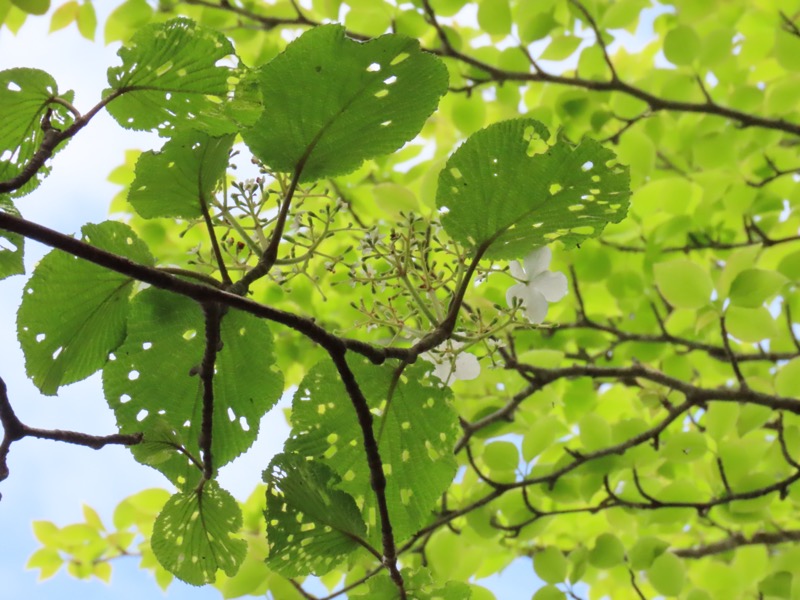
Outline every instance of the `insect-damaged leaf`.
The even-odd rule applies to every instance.
[[[124,339],[129,299],[134,282],[131,278],[54,249],[38,264],[25,288],[17,320],[18,339],[25,355],[27,373],[43,394],[54,395],[59,386],[81,380],[103,367],[109,355]],[[85,225],[82,230],[83,240],[102,249],[128,258],[142,264],[151,265],[155,263],[146,246],[126,224],[108,221],[97,225]]]
[[[453,238],[471,247],[491,243],[485,258],[517,259],[526,256],[532,249],[559,240],[569,248],[588,238],[597,236],[608,223],[621,221],[626,215],[630,195],[628,169],[615,162],[615,154],[592,139],[586,138],[576,146],[561,138],[550,144],[548,129],[533,119],[515,119],[494,124],[472,135],[449,159],[439,176],[436,203],[443,215],[441,224]]]
[[[417,41],[400,35],[385,35],[363,44],[346,38],[344,28],[337,25],[325,25],[310,30],[288,46],[282,54],[262,68],[260,78],[265,111],[256,124],[244,133],[245,141],[255,155],[276,171],[285,172],[301,171],[300,182],[352,172],[366,159],[392,152],[415,137],[447,88],[447,70],[438,58],[421,50]]]
[[[375,416],[373,425],[387,482],[386,495],[394,533],[398,541],[414,533],[428,518],[441,494],[452,480],[456,467],[453,450],[458,434],[456,415],[449,403],[450,389],[440,387],[430,376],[430,365],[421,361],[405,369],[393,392],[391,403],[387,405],[387,399],[397,364],[376,366],[361,358],[352,358],[349,363]],[[315,366],[301,383],[294,398],[292,413],[293,432],[285,447],[287,452],[296,452],[306,458],[321,459],[343,479],[338,487],[353,496],[362,508],[372,540],[378,539],[380,530],[374,493],[371,488],[369,471],[364,451],[363,436],[352,405],[333,363],[325,361]]]
[[[308,461],[297,454],[278,454],[264,473],[264,479],[267,484],[267,534],[269,546],[268,566],[287,577],[311,574],[324,575],[359,546],[359,539],[366,537],[366,528],[353,497],[336,488],[340,478],[321,462]]]
[[[242,513],[234,497],[213,481],[207,481],[200,491],[177,492],[169,499],[156,519],[151,540],[151,548],[161,564],[181,580],[196,586],[215,582],[217,569],[221,569],[229,576],[235,575],[246,555],[247,542],[234,537],[242,527]]]
[[[51,102],[55,98],[60,98],[70,103],[75,95],[71,92],[59,94],[56,82],[48,73],[37,69],[15,68],[0,72],[0,182],[8,181],[21,174],[26,166],[45,140],[46,130],[64,130],[74,122],[74,116],[61,104]],[[12,197],[22,196],[36,188],[50,171],[50,167],[45,163],[28,182],[11,193]],[[65,140],[55,148],[59,150],[67,144]]]

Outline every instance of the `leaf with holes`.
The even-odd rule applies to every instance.
[[[3,230],[0,230],[0,280],[1,280],[13,275],[22,274],[25,272],[23,260],[24,256],[24,236]],[[17,216],[21,215],[12,202],[6,197],[0,196],[0,211]]]
[[[199,436],[201,427],[203,385],[197,373],[204,353],[204,319],[200,307],[192,300],[150,287],[136,296],[132,303],[127,337],[103,371],[104,393],[123,433],[144,432],[148,445],[140,458],[136,445],[131,449],[137,460],[154,466],[183,490],[189,490],[199,479]],[[273,369],[273,344],[269,329],[263,321],[247,314],[232,310],[224,316],[221,325],[222,348],[217,355],[214,383],[214,401],[212,449],[216,469],[248,450],[257,436],[261,418],[277,401],[283,389],[282,376]],[[160,442],[169,456],[167,460],[161,455],[153,465],[153,445]],[[175,438],[183,441],[183,447],[175,447]]]
[[[135,178],[129,189],[128,200],[137,212],[145,218],[164,217],[194,218],[202,215],[201,202],[209,204],[212,193],[225,173],[234,136],[211,137],[199,131],[188,131],[177,135],[165,143],[160,152],[148,151],[139,156],[135,170]]]
[[[296,454],[277,454],[264,474],[264,480],[267,484],[267,535],[269,546],[268,567],[287,577],[301,576],[311,574],[322,575],[330,571],[348,555],[365,543],[366,527],[353,498],[346,493],[336,489],[340,478],[322,463],[308,461]]]
[[[109,355],[124,339],[130,294],[134,283],[131,278],[54,249],[36,267],[25,289],[17,318],[18,339],[25,355],[27,373],[43,394],[54,395],[59,386],[81,380],[103,367]],[[82,228],[83,241],[143,264],[153,265],[154,261],[146,246],[126,224],[108,221],[97,225],[89,224]]]
[[[615,162],[615,154],[588,137],[576,146],[560,138],[551,143],[548,128],[533,119],[515,119],[494,124],[474,134],[452,155],[439,175],[436,201],[442,216],[442,225],[452,237],[470,247],[488,246],[486,258],[517,259],[526,256],[532,249],[559,240],[569,248],[589,238],[598,236],[609,222],[620,222],[626,215],[630,195],[628,169]]]
[[[417,41],[400,35],[385,35],[363,44],[346,38],[344,28],[336,24],[312,28],[287,47],[285,51],[261,70],[261,87],[265,109],[260,119],[251,129],[244,132],[245,141],[255,155],[273,169],[280,172],[301,172],[300,181],[310,181],[353,171],[366,159],[393,152],[417,135],[447,89],[447,69],[438,58],[421,50]]]
[[[217,66],[217,62],[234,54],[233,46],[223,34],[198,26],[190,19],[178,18],[165,23],[148,25],[135,34],[130,43],[118,51],[123,65],[108,69],[109,89],[104,91],[104,96],[119,95],[107,105],[108,112],[125,128],[139,130],[156,130],[163,135],[172,135],[177,127],[184,126],[202,130],[212,135],[221,135],[235,132],[235,124],[221,117],[220,108],[228,98],[229,79],[236,74],[232,68]]]
[[[449,403],[451,395],[449,389],[440,387],[437,380],[432,379],[431,365],[422,361],[405,369],[396,387],[385,419],[386,401],[397,364],[376,366],[361,358],[352,358],[349,363],[376,418],[373,424],[387,481],[386,494],[395,537],[399,541],[411,535],[430,518],[431,511],[455,474],[456,466],[453,449],[458,436],[457,418]],[[362,508],[373,542],[379,539],[380,527],[377,517],[377,508],[364,451],[363,435],[351,403],[333,363],[325,361],[315,366],[304,379],[294,397],[292,415],[293,432],[285,447],[287,452],[296,452],[305,458],[322,459],[343,479],[338,487],[353,496]]]
[[[179,492],[170,497],[156,519],[150,544],[161,565],[183,581],[197,586],[215,582],[217,570],[221,569],[229,576],[235,575],[247,552],[247,542],[234,537],[242,527],[242,513],[234,497],[213,481],[207,481],[200,491]]]
[[[70,92],[59,94],[56,82],[49,74],[41,70],[26,68],[16,68],[0,72],[0,182],[5,182],[21,174],[26,166],[41,146],[46,136],[45,128],[50,127],[59,130],[67,129],[74,121],[73,116],[63,105],[51,102],[56,98],[60,98],[68,102],[72,102],[74,94]],[[22,196],[34,190],[50,171],[50,167],[44,164],[26,184],[11,192],[11,197]],[[66,141],[58,145],[55,150],[60,150],[66,145]]]

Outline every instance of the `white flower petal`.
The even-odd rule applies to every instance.
[[[515,278],[519,280],[524,280],[527,278],[522,266],[518,261],[512,261],[509,266],[511,275]]]
[[[524,269],[529,280],[534,277],[539,273],[547,271],[552,258],[552,251],[547,245],[536,249],[524,258]]]
[[[452,366],[448,361],[441,363],[433,363],[436,365],[434,369],[433,374],[441,380],[442,382],[447,383],[451,376],[452,370]]]
[[[454,378],[461,380],[472,380],[478,377],[480,373],[480,367],[478,359],[472,354],[468,352],[463,352],[456,357],[455,366]]]
[[[514,303],[514,299],[517,298],[524,304],[528,293],[528,286],[523,283],[519,283],[512,286],[507,290],[506,294],[506,298],[508,306],[512,307]]]
[[[566,277],[563,273],[546,271],[537,275],[528,285],[543,295],[548,302],[557,302],[568,294],[568,282]]]
[[[543,322],[546,316],[548,308],[548,304],[547,301],[543,295],[537,291],[529,288],[529,293],[525,300],[525,313],[528,319],[534,324],[538,324]]]

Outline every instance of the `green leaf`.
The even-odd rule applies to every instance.
[[[787,281],[785,277],[774,271],[769,271],[761,269],[746,269],[739,273],[732,282],[729,296],[732,304],[747,308],[757,308],[777,293]]]
[[[554,35],[550,43],[541,55],[539,59],[555,61],[561,61],[567,59],[576,51],[583,40],[582,37],[574,35]]]
[[[367,530],[355,501],[350,495],[337,489],[340,478],[321,462],[308,460],[296,454],[277,454],[264,474],[264,480],[267,484],[267,535],[269,544],[268,567],[287,577],[303,576],[309,574],[322,575],[330,571],[348,555],[360,547],[359,540],[365,539]]]
[[[705,437],[702,433],[696,432],[679,432],[670,436],[667,440],[664,450],[665,457],[672,461],[679,462],[691,462],[703,457],[707,450],[707,446]]]
[[[54,249],[38,264],[25,288],[17,319],[18,338],[25,356],[27,374],[44,394],[53,395],[63,385],[84,379],[105,365],[109,355],[124,339],[128,310],[128,299],[135,282],[128,277]],[[82,228],[83,240],[99,248],[128,258],[142,264],[151,265],[155,262],[145,245],[126,224],[108,221],[97,225],[87,225]]]
[[[758,585],[759,593],[769,598],[778,598],[788,600],[793,597],[792,590],[792,582],[793,576],[791,572],[782,570],[771,574],[762,580]]]
[[[220,106],[228,97],[228,80],[235,73],[231,68],[215,65],[222,59],[234,54],[233,45],[220,33],[199,27],[192,20],[177,18],[162,24],[147,25],[136,33],[129,44],[118,51],[123,65],[108,69],[109,89],[104,91],[104,96],[114,93],[122,94],[108,104],[107,110],[123,128],[139,130],[158,130],[161,135],[172,135],[177,127],[189,127],[202,130],[212,135],[220,135],[233,132],[236,128],[233,124],[219,118]]]
[[[637,571],[649,568],[655,559],[659,556],[669,547],[669,543],[655,537],[647,536],[638,539],[630,551],[628,557],[630,562],[631,568]]]
[[[345,38],[344,29],[336,24],[312,28],[288,46],[286,50],[263,68],[260,77],[265,110],[260,120],[244,134],[245,141],[255,155],[278,172],[301,172],[300,181],[313,181],[323,177],[344,174],[355,170],[364,160],[392,152],[415,137],[447,88],[447,70],[437,57],[421,51],[418,41],[399,35],[385,35],[364,44]]]
[[[685,25],[679,25],[667,33],[664,39],[664,56],[672,63],[679,66],[691,64],[697,57],[701,48],[701,42],[699,36],[692,28]]]
[[[562,138],[549,145],[549,132],[540,122],[530,119],[515,119],[494,124],[474,134],[452,155],[439,175],[436,201],[442,216],[442,225],[453,238],[471,247],[490,244],[486,258],[522,259],[534,248],[559,240],[567,247],[573,247],[588,238],[597,236],[609,222],[619,222],[626,214],[629,196],[628,170],[614,162],[614,153],[587,137],[577,147]]]
[[[106,45],[119,40],[125,42],[130,38],[140,29],[149,23],[153,16],[154,12],[146,0],[126,0],[114,9],[109,15],[106,21],[104,31],[104,38]]]
[[[61,5],[52,13],[49,32],[51,33],[57,31],[66,27],[76,19],[80,8],[79,4],[76,0],[72,0]]]
[[[551,584],[562,583],[566,578],[569,563],[559,548],[550,546],[541,551],[533,555],[533,566],[536,573],[543,581]]]
[[[78,11],[76,20],[78,29],[82,36],[90,41],[94,41],[97,24],[97,18],[95,10],[91,0],[85,0]]]
[[[58,571],[65,561],[61,556],[58,550],[54,548],[41,548],[33,553],[26,564],[25,569],[40,569],[38,581],[42,581],[50,578]]]
[[[224,175],[227,168],[234,135],[213,138],[197,130],[179,133],[165,143],[160,152],[149,151],[141,154],[136,164],[134,180],[129,189],[128,200],[138,214],[145,218],[164,217],[194,218],[202,216],[201,203],[210,204],[213,192]]]
[[[123,433],[145,432],[145,438],[155,444],[161,440],[170,456],[166,461],[161,456],[154,466],[182,489],[187,490],[198,481],[199,471],[169,440],[181,440],[188,455],[199,458],[203,386],[197,374],[204,352],[204,323],[202,311],[193,300],[150,287],[136,296],[132,303],[127,337],[103,370],[103,383],[105,395]],[[273,344],[270,332],[264,320],[231,309],[224,317],[221,324],[222,349],[218,352],[215,366],[212,453],[216,469],[246,451],[257,437],[261,418],[277,401],[283,389],[282,376],[273,369]],[[145,445],[141,462],[148,464],[153,460],[153,447]],[[139,461],[138,446],[130,448]]]
[[[449,405],[450,391],[437,384],[430,371],[431,366],[423,361],[406,368],[394,391],[387,415],[383,412],[397,364],[376,366],[359,357],[348,361],[375,416],[373,425],[387,481],[386,494],[395,537],[398,542],[412,534],[430,518],[430,512],[453,478],[457,467],[452,452],[459,433],[455,413]],[[296,452],[304,457],[324,460],[342,479],[339,487],[361,503],[372,539],[379,539],[376,503],[364,452],[363,437],[355,412],[337,371],[331,362],[325,361],[312,368],[299,387],[293,401],[292,416],[293,432],[285,447],[287,452]]]
[[[595,544],[589,554],[589,562],[595,567],[601,569],[609,569],[623,562],[625,558],[625,549],[621,541],[613,533],[604,533],[597,537]]]
[[[538,589],[531,599],[534,600],[566,600],[566,594],[553,585],[548,585]]]
[[[741,341],[753,343],[773,337],[776,333],[777,329],[775,322],[768,310],[764,307],[752,308],[744,308],[736,306],[729,306],[725,314],[726,328],[729,334]]]
[[[506,36],[511,32],[512,18],[508,0],[480,0],[478,7],[477,18],[479,26],[484,32],[494,36]]]
[[[11,3],[19,8],[26,13],[36,15],[42,15],[46,14],[50,7],[50,0],[11,0]]]
[[[459,581],[449,581],[443,585],[432,576],[430,571],[424,568],[413,571],[406,567],[401,572],[407,593],[406,597],[410,600],[469,600],[477,597],[472,591],[469,585]],[[383,600],[400,600],[399,590],[386,573],[383,572],[371,578],[367,583],[369,590],[365,595],[360,594],[351,596],[351,600],[371,600],[379,598]]]
[[[783,396],[792,396],[797,394],[800,389],[800,358],[794,358],[780,368],[775,378],[775,389],[777,393]]]
[[[658,593],[667,596],[676,596],[680,593],[684,586],[686,578],[685,568],[682,560],[675,555],[669,552],[665,552],[656,558],[653,563],[647,571],[648,579]]]
[[[0,72],[0,181],[9,180],[21,174],[27,164],[41,146],[45,138],[45,132],[43,128],[48,126],[63,131],[73,123],[74,117],[63,105],[52,103],[53,99],[59,97],[71,103],[73,96],[72,92],[59,94],[56,82],[48,73],[37,69],[23,68],[15,68]],[[46,163],[27,183],[10,194],[11,197],[23,196],[36,188],[50,171],[50,167]],[[67,142],[62,142],[55,150],[61,150]]]
[[[497,441],[489,443],[485,446],[482,458],[487,467],[493,471],[514,470],[518,467],[519,461],[519,451],[517,447],[513,442],[505,441]]]
[[[695,263],[687,259],[677,259],[658,263],[654,267],[655,282],[664,298],[674,307],[692,309],[700,308],[709,303],[713,288],[713,284],[707,271]]]
[[[24,236],[0,229],[0,280],[4,279],[10,276],[24,273]],[[20,216],[19,212],[10,200],[3,196],[0,196],[0,211],[17,216]]]
[[[215,582],[217,570],[221,569],[229,576],[235,575],[247,552],[247,542],[236,537],[242,524],[242,513],[234,497],[224,490],[214,481],[207,481],[201,489],[188,492],[178,492],[169,499],[156,519],[150,544],[161,565],[180,579],[192,585],[202,585]]]
[[[585,450],[590,451],[595,451],[610,445],[611,441],[611,427],[607,421],[594,412],[589,412],[580,419],[579,425],[581,442]]]

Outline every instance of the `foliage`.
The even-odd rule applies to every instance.
[[[177,492],[146,491],[120,502],[111,530],[87,507],[84,522],[61,528],[42,520],[33,526],[42,547],[28,562],[48,578],[64,564],[73,576],[109,578],[112,558],[136,553],[164,586],[175,576],[193,584],[214,584],[225,597],[314,598],[303,587],[305,576],[317,575],[334,598],[491,599],[479,580],[529,556],[540,585],[533,598],[795,598],[800,592],[798,504],[800,500],[800,236],[797,93],[800,45],[800,3],[675,1],[653,6],[645,0],[464,0],[261,2],[125,0],[104,23],[105,40],[124,42],[99,104],[81,113],[50,75],[32,66],[0,72],[0,278],[21,274],[24,244],[33,239],[54,248],[31,272],[16,322],[29,376],[45,395],[99,370],[120,431],[108,436],[38,429],[20,422],[0,381],[0,479],[9,475],[5,460],[12,442],[31,436],[96,447],[127,444],[136,459],[164,473]],[[24,220],[17,210],[50,169],[48,161],[103,109],[125,128],[156,130],[165,142],[114,173],[126,189],[113,206],[127,221],[85,225],[80,240]],[[239,504],[216,483],[217,468],[241,455],[256,440],[260,419],[286,390],[292,390],[291,436],[250,499]],[[75,22],[81,35],[92,38],[98,24],[91,1],[61,3],[51,15],[53,31]],[[0,0],[0,20],[12,31],[49,8],[49,2]],[[617,41],[636,31],[644,46],[633,54]]]

